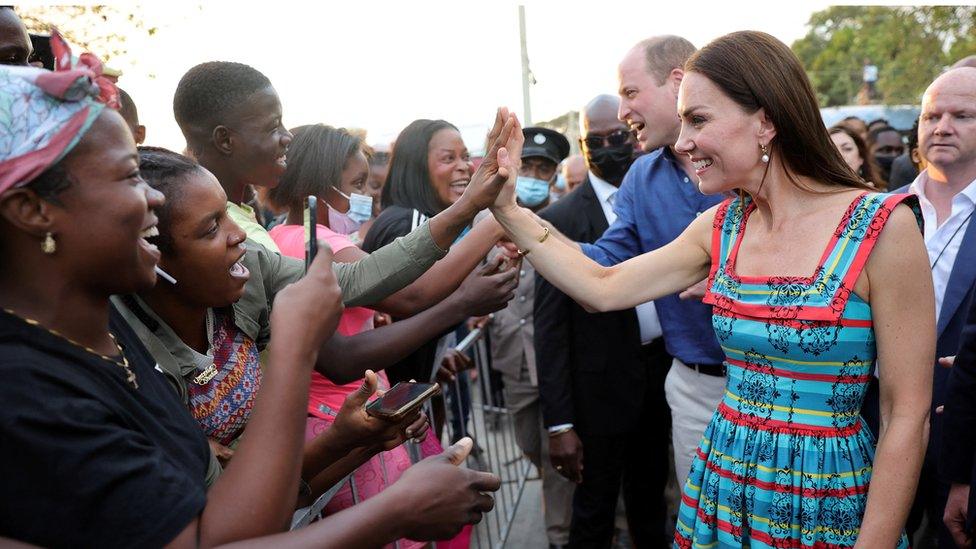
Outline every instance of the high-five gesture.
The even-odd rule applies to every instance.
[[[522,133],[519,120],[503,106],[497,110],[494,124],[488,136],[486,154],[481,164],[474,174],[462,198],[467,199],[479,211],[492,206],[510,178],[513,182],[518,170],[518,161],[521,151]]]

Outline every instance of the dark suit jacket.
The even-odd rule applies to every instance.
[[[937,340],[936,357],[941,357],[955,355],[959,346],[968,311],[967,305],[972,298],[974,282],[976,284],[976,222],[970,222],[966,229],[948,281],[939,317],[937,321]],[[935,408],[945,403],[950,370],[939,366],[937,362],[933,365],[934,370],[930,436],[926,460],[930,466],[938,466],[943,437],[943,415],[935,413]],[[908,193],[908,187],[903,187],[893,192],[900,193]]]
[[[956,357],[955,364],[949,374],[946,389],[945,409],[943,416],[943,434],[940,457],[940,471],[944,479],[951,483],[976,484],[976,300],[972,300],[969,307],[968,318],[962,332],[962,342]],[[976,489],[970,489],[969,522],[971,529],[976,517]]]
[[[599,436],[618,435],[640,429],[638,423],[646,393],[647,367],[641,356],[640,332],[636,313],[633,309],[615,312],[591,314],[538,275],[534,311],[535,332],[534,337],[542,414],[546,427],[572,422],[580,433]],[[604,213],[588,178],[576,189],[538,214],[552,224],[573,241],[590,242],[597,240],[608,227]]]
[[[963,327],[966,322],[968,309],[967,304],[972,300],[974,283],[976,283],[976,222],[970,222],[965,232],[949,278],[937,324],[937,340],[936,357],[955,355],[959,349]],[[943,434],[944,415],[935,413],[935,408],[946,403],[947,391],[950,370],[939,366],[936,362],[933,366],[933,393],[929,441],[924,465],[934,471],[939,465],[941,451],[947,446],[955,443],[959,435],[955,433]],[[873,380],[864,404],[863,413],[877,436],[878,433],[878,392],[877,381]],[[892,192],[901,193],[908,193],[908,187],[903,187]],[[919,487],[922,490],[929,487]]]

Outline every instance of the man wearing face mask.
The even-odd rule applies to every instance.
[[[533,307],[535,291],[535,272],[530,263],[523,260],[519,273],[520,278],[515,297],[504,310],[494,313],[494,317],[488,325],[493,367],[503,375],[505,403],[514,418],[516,442],[524,453],[539,469],[542,476],[545,524],[550,547],[561,547],[568,543],[574,484],[554,469],[548,456],[547,435],[541,418],[535,351],[533,345]],[[525,140],[521,157],[522,162],[517,180],[516,191],[519,204],[537,212],[549,204],[550,189],[556,178],[558,164],[569,155],[569,141],[560,133],[547,128],[530,127],[523,130]]]
[[[668,437],[671,417],[664,396],[664,380],[672,359],[667,353],[653,302],[634,309],[591,315],[566,295],[541,278],[537,282],[535,308],[535,344],[543,418],[548,431],[549,454],[556,470],[579,484],[574,497],[570,547],[608,547],[614,534],[615,507],[622,487],[630,535],[637,547],[664,547],[669,540],[664,493],[669,473]],[[580,144],[588,171],[579,187],[539,215],[570,239],[580,242],[595,242],[616,218],[613,205],[619,188],[636,155],[636,140],[626,125],[617,119],[618,97],[603,94],[590,101],[581,113]]]

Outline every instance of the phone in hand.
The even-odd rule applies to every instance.
[[[433,383],[401,382],[395,385],[381,397],[373,401],[366,406],[366,412],[371,416],[394,422],[400,421],[419,409],[426,400],[440,392],[439,384]]]
[[[317,229],[317,198],[314,196],[308,196],[306,200],[307,212],[307,216],[305,219],[306,245],[305,262],[305,270],[307,272],[316,255],[318,250]]]

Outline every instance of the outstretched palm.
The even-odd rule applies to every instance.
[[[510,113],[505,107],[498,108],[494,124],[487,138],[488,147],[485,157],[473,177],[465,192],[479,210],[508,203],[514,204],[514,184],[518,169],[523,140],[520,123],[515,115]]]

